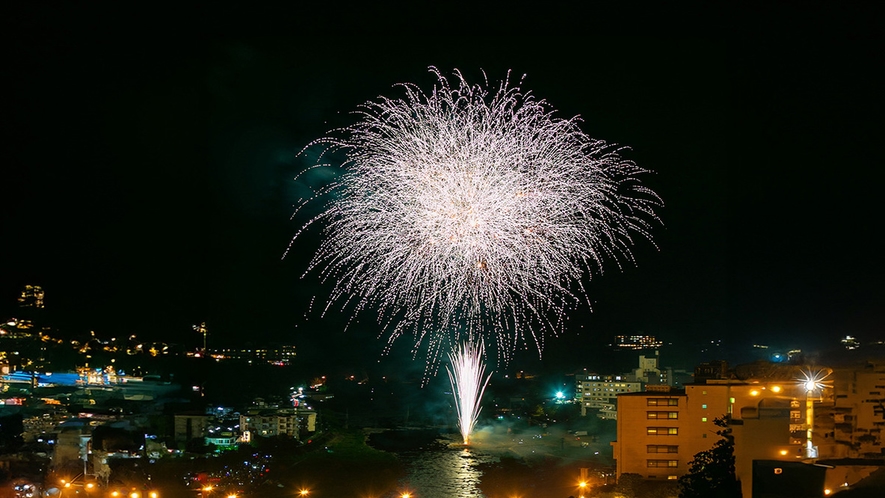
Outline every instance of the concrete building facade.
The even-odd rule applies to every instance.
[[[735,472],[742,484],[744,496],[752,496],[754,462],[798,462],[808,464],[826,460],[830,469],[827,473],[826,487],[831,490],[851,484],[869,472],[866,467],[881,465],[885,452],[882,448],[881,429],[885,424],[884,396],[876,393],[885,393],[885,368],[873,364],[862,368],[849,368],[842,370],[818,369],[819,381],[816,387],[809,389],[802,380],[803,371],[797,367],[768,370],[753,378],[707,378],[704,383],[690,384],[679,390],[627,393],[617,396],[618,420],[616,441],[612,443],[618,476],[628,473],[638,474],[647,479],[677,479],[686,473],[695,454],[710,449],[719,438],[714,420],[724,416],[734,437]],[[871,464],[864,466],[853,460],[850,473],[840,466],[838,459],[860,459]]]

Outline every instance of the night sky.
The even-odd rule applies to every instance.
[[[37,283],[45,288],[47,313],[69,330],[93,330],[104,336],[130,334],[199,346],[192,324],[208,322],[211,347],[270,341],[295,343],[302,355],[321,355],[343,362],[377,362],[384,342],[369,318],[344,333],[341,317],[303,316],[311,295],[324,295],[315,273],[300,278],[317,243],[318,232],[299,240],[287,258],[281,256],[305,217],[292,218],[293,206],[307,190],[293,179],[310,161],[296,152],[334,126],[350,124],[355,106],[378,95],[399,96],[392,84],[409,80],[427,88],[434,82],[426,67],[460,70],[477,82],[483,68],[494,82],[511,69],[537,97],[547,99],[563,117],[581,115],[588,135],[631,147],[628,157],[656,173],[644,179],[667,203],[654,234],[658,249],[640,240],[635,251],[637,265],[595,276],[588,287],[593,309],[574,312],[565,336],[547,340],[547,359],[580,366],[616,334],[647,333],[692,350],[715,338],[735,347],[756,341],[780,347],[818,347],[851,333],[862,340],[885,339],[882,224],[882,40],[872,17],[824,12],[733,17],[712,14],[699,30],[694,18],[646,31],[655,16],[584,24],[562,11],[545,20],[560,19],[566,29],[531,30],[533,13],[522,13],[521,22],[487,31],[460,26],[435,36],[435,16],[413,11],[369,21],[367,12],[264,12],[259,15],[189,9],[167,12],[21,6],[5,15],[3,120],[5,132],[0,179],[0,315],[15,316],[15,299],[23,284]]]

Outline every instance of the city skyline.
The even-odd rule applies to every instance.
[[[6,186],[0,223],[7,236],[0,253],[5,269],[0,288],[0,312],[12,316],[23,284],[42,285],[46,309],[67,319],[73,327],[129,332],[163,341],[190,335],[196,345],[203,341],[190,327],[203,322],[224,343],[244,336],[294,343],[301,351],[340,354],[341,361],[378,361],[385,342],[368,313],[345,333],[346,313],[321,319],[316,310],[304,318],[313,295],[319,309],[328,293],[313,273],[300,278],[318,245],[319,232],[308,233],[284,260],[282,254],[305,219],[290,219],[306,187],[292,179],[311,162],[296,153],[332,127],[351,123],[350,111],[378,95],[396,95],[392,85],[408,80],[428,86],[430,64],[447,74],[457,68],[476,81],[483,69],[491,82],[526,73],[524,88],[547,100],[566,118],[580,114],[587,135],[631,148],[627,157],[656,173],[643,179],[663,197],[662,225],[652,232],[659,249],[639,240],[635,248],[637,264],[595,275],[587,287],[590,304],[572,313],[564,335],[546,340],[546,354],[554,360],[575,357],[581,347],[610,343],[614,336],[642,333],[686,344],[725,338],[784,345],[800,340],[821,346],[850,334],[864,342],[882,333],[882,270],[875,228],[881,225],[872,171],[883,155],[874,142],[883,103],[874,66],[883,43],[862,29],[835,22],[828,33],[798,26],[780,36],[760,21],[754,35],[736,39],[737,29],[692,38],[595,36],[564,39],[469,37],[454,40],[341,38],[332,40],[274,31],[259,35],[239,35],[198,22],[203,15],[185,10],[175,22],[155,13],[119,23],[107,12],[21,7],[8,22],[16,23],[17,43],[9,48],[16,98],[6,115],[11,132],[1,184]],[[151,21],[165,28],[158,37]]]

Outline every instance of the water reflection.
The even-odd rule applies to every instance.
[[[498,462],[499,458],[471,447],[466,448],[462,445],[456,444],[450,439],[441,439],[439,446],[433,449],[399,452],[400,458],[408,464],[408,473],[401,483],[402,491],[408,491],[416,498],[484,497],[479,487],[482,474],[479,465]]]

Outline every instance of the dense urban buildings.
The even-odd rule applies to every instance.
[[[208,347],[206,324],[196,327],[189,346],[143,341],[133,335],[104,338],[92,331],[66,340],[56,330],[40,322],[12,318],[0,326],[0,404],[2,439],[8,447],[35,449],[0,458],[0,471],[6,468],[37,483],[64,479],[68,485],[111,492],[114,476],[126,476],[143,459],[156,461],[237,451],[241,448],[286,442],[296,449],[319,437],[331,437],[322,427],[325,406],[337,399],[363,407],[361,415],[345,412],[344,417],[364,425],[388,425],[380,412],[397,403],[385,383],[367,387],[364,377],[349,376],[344,384],[351,389],[336,393],[327,391],[327,378],[318,374],[299,386],[280,387],[272,400],[233,385],[258,387],[297,363],[295,346],[284,344],[259,344],[236,347]],[[572,406],[581,416],[611,424],[613,435],[599,442],[599,435],[573,430],[576,447],[611,443],[612,454],[597,457],[613,463],[615,476],[633,475],[646,482],[675,483],[687,473],[695,456],[710,449],[719,438],[716,420],[721,419],[734,441],[735,472],[748,498],[786,479],[831,493],[848,488],[885,467],[882,432],[885,427],[885,354],[879,360],[809,367],[798,350],[791,350],[782,358],[732,366],[715,358],[695,366],[692,374],[664,363],[666,356],[659,349],[643,347],[616,349],[631,358],[632,366],[621,372],[600,374],[587,369],[574,374],[575,398],[564,393],[550,401],[562,409]],[[530,402],[523,393],[504,390],[508,401],[489,413],[512,420],[525,416],[541,427],[550,422],[541,401]],[[42,310],[44,294],[36,285],[22,291],[23,310]],[[536,373],[519,371],[512,381],[534,385],[544,378]],[[864,350],[856,340],[835,343],[845,354],[856,355]],[[208,399],[221,392],[241,400],[234,404],[211,404]],[[173,365],[179,370],[161,375],[151,369]],[[257,470],[249,478],[261,483],[267,473]],[[636,343],[652,346],[661,342],[654,339],[637,339]],[[213,373],[194,376],[190,369]],[[599,478],[595,485],[604,486],[608,478]]]

